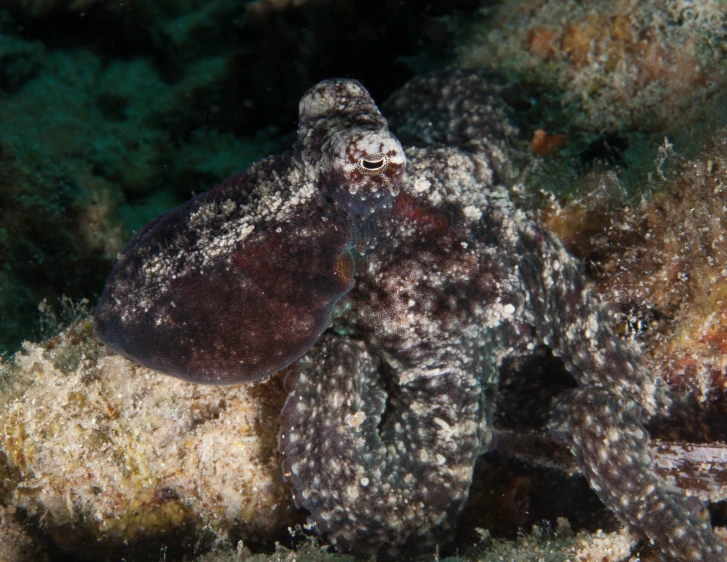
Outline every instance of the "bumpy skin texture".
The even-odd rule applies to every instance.
[[[298,143],[292,152],[265,159],[217,187],[160,216],[137,233],[119,259],[105,287],[96,314],[96,333],[107,346],[151,368],[195,382],[223,384],[261,378],[289,365],[311,347],[329,325],[334,305],[353,284],[353,259],[348,251],[355,221],[342,221],[332,207],[344,205],[367,211],[388,206],[397,191],[404,166],[403,150],[363,87],[354,81],[333,81],[310,90],[302,100]],[[330,199],[335,205],[322,204]]]
[[[268,159],[157,220],[137,235],[113,272],[97,312],[97,333],[107,344],[144,364],[199,382],[231,382],[263,376],[308,352],[290,370],[279,442],[285,477],[292,483],[296,504],[309,510],[318,531],[343,548],[359,554],[418,555],[450,541],[470,485],[475,459],[492,445],[492,398],[497,388],[502,359],[527,353],[543,342],[562,358],[580,386],[558,397],[550,425],[570,446],[601,499],[622,518],[654,543],[665,561],[725,560],[725,549],[704,521],[692,515],[685,496],[664,486],[651,472],[642,420],[671,406],[665,391],[642,366],[637,351],[612,334],[608,313],[593,297],[577,264],[561,245],[512,206],[502,184],[509,170],[509,142],[514,133],[496,87],[476,75],[456,71],[415,80],[389,102],[398,122],[421,146],[403,151],[363,87],[352,80],[330,80],[317,85],[302,99],[299,138],[291,153]]]

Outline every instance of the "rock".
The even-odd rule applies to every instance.
[[[684,124],[702,116],[703,103],[717,94],[726,77],[724,66],[725,13],[721,2],[714,0],[686,4],[672,0],[634,3],[618,0],[584,3],[575,1],[520,0],[502,4],[493,10],[488,8],[458,49],[458,64],[470,68],[497,69],[525,81],[533,81],[562,94],[564,103],[571,108],[570,117],[573,126],[593,131],[632,129],[659,130],[675,124],[675,119]]]
[[[275,449],[282,398],[280,376],[261,383],[225,387],[194,385],[144,369],[119,356],[109,354],[93,337],[90,321],[82,320],[60,335],[41,344],[26,344],[11,362],[2,365],[10,384],[5,385],[0,413],[3,491],[2,501],[16,506],[41,526],[57,547],[76,556],[88,557],[159,551],[165,545],[170,552],[238,540],[243,534],[266,540],[292,518],[290,493],[282,483]]]

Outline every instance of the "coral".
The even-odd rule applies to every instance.
[[[634,328],[634,333],[650,351],[653,363],[672,385],[694,394],[702,401],[721,400],[727,383],[727,365],[723,356],[727,339],[727,277],[724,268],[727,258],[723,238],[727,215],[727,130],[720,130],[700,154],[682,163],[673,177],[646,204],[628,207],[618,219],[618,225],[610,229],[596,241],[594,251],[609,247],[608,258],[601,263],[600,289],[607,299],[619,308]]]
[[[489,68],[508,73],[522,81],[534,83],[557,92],[568,107],[568,119],[571,126],[597,132],[627,129],[656,130],[690,122],[702,116],[702,104],[719,92],[725,82],[725,10],[721,0],[686,2],[682,0],[656,0],[645,2],[629,0],[611,0],[592,3],[546,0],[520,0],[484,10],[481,22],[474,24],[470,38],[461,42],[458,51],[458,63],[468,68]]]
[[[119,554],[151,552],[165,544],[171,552],[239,539],[249,534],[260,540],[271,536],[290,516],[290,498],[281,481],[275,447],[277,424],[269,421],[276,418],[282,399],[275,380],[267,384],[233,387],[199,387],[136,367],[121,357],[110,355],[93,338],[91,320],[82,318],[64,332],[41,345],[29,344],[3,367],[6,381],[0,411],[2,474],[4,485],[3,499],[40,525],[56,546],[77,556],[93,557],[112,552]]]
[[[678,393],[693,395],[703,403],[722,402],[727,379],[724,353],[727,329],[726,292],[724,264],[727,260],[722,240],[727,216],[727,148],[727,129],[718,129],[702,150],[687,159],[676,155],[670,143],[661,152],[663,157],[676,162],[662,179],[652,182],[652,192],[644,192],[641,201],[622,201],[598,194],[600,182],[619,182],[618,178],[605,178],[596,174],[582,179],[593,186],[592,195],[543,211],[543,223],[559,235],[566,245],[589,262],[596,277],[598,290],[621,314],[621,333],[642,343],[653,370],[658,370]]]

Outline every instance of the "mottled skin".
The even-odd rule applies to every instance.
[[[259,378],[296,361],[285,382],[288,393],[279,440],[285,477],[292,483],[296,504],[309,510],[316,529],[344,549],[360,554],[418,555],[450,542],[472,479],[474,462],[492,443],[492,403],[503,358],[531,352],[538,343],[546,343],[564,362],[580,386],[561,395],[554,405],[551,429],[569,444],[597,494],[617,515],[653,542],[665,561],[725,560],[725,548],[712,533],[708,523],[692,515],[685,495],[665,487],[651,471],[643,420],[671,406],[665,391],[643,367],[636,349],[616,338],[609,327],[609,314],[592,295],[575,260],[553,239],[512,206],[502,182],[508,179],[512,130],[496,87],[479,77],[456,71],[414,81],[388,104],[405,136],[424,146],[403,150],[364,88],[353,80],[330,80],[313,87],[301,100],[299,138],[291,152],[266,159],[213,190],[160,217],[136,236],[111,274],[96,315],[97,334],[104,342],[142,364],[197,382],[226,383]]]

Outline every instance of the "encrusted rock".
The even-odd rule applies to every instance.
[[[572,107],[571,124],[592,131],[639,128],[643,130],[658,130],[674,124],[675,118],[685,123],[699,115],[705,100],[717,94],[726,77],[724,69],[725,12],[723,4],[716,0],[689,3],[676,0],[658,0],[643,2],[612,0],[585,3],[574,0],[519,0],[502,4],[494,13],[488,7],[479,23],[473,26],[471,37],[460,44],[458,58],[460,65],[472,68],[493,68],[562,92],[564,102]]]
[[[291,515],[290,493],[281,482],[278,457],[275,452],[282,398],[279,377],[266,382],[228,387],[194,385],[141,368],[119,356],[109,354],[93,338],[90,322],[84,320],[59,336],[40,345],[27,344],[12,362],[1,365],[15,385],[5,387],[0,416],[3,437],[0,443],[1,473],[6,486],[2,500],[17,507],[42,526],[58,547],[78,555],[92,556],[101,552],[122,555],[130,548],[137,553],[165,545],[171,550],[222,543],[251,535],[262,541],[272,536]]]

